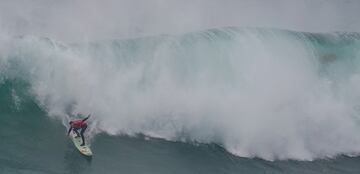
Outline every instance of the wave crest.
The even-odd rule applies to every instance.
[[[334,33],[324,34],[304,33],[280,30],[256,29],[222,28],[174,36],[161,36],[124,40],[101,41],[90,43],[65,44],[50,39],[29,36],[9,39],[2,44],[0,57],[1,79],[22,79],[31,85],[30,91],[38,103],[50,116],[59,118],[66,124],[69,114],[79,112],[93,112],[93,133],[101,131],[115,135],[120,134],[135,135],[139,133],[168,140],[204,143],[217,143],[232,153],[244,157],[258,157],[269,160],[288,159],[311,160],[317,158],[333,157],[340,154],[357,154],[360,150],[360,135],[355,133],[360,131],[358,110],[360,93],[359,58],[359,33]]]

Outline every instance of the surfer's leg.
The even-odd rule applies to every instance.
[[[84,133],[87,127],[87,125],[84,125],[82,128],[80,133],[82,140],[83,143],[80,145],[83,146],[85,145]]]
[[[73,129],[74,131],[77,135],[76,137],[80,137],[80,135],[78,131],[79,128],[75,128]]]

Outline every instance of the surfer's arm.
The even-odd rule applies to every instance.
[[[87,117],[82,120],[82,121],[86,121],[91,115],[90,113]]]
[[[72,129],[72,127],[70,127],[67,134],[69,136],[70,133]]]

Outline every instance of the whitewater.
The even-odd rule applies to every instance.
[[[2,34],[0,44],[0,84],[3,86],[9,83],[21,86],[11,90],[12,99],[2,104],[15,106],[12,110],[20,110],[26,106],[22,106],[22,98],[16,93],[25,93],[44,113],[47,117],[62,124],[65,133],[68,121],[79,113],[92,113],[89,134],[92,142],[96,141],[96,136],[103,133],[113,136],[147,137],[195,145],[216,144],[237,157],[259,158],[272,161],[277,160],[310,160],[333,158],[340,155],[357,156],[360,151],[360,69],[360,34],[340,32],[328,33],[311,33],[272,29],[227,27],[175,35],[164,35],[118,40],[103,40],[88,42],[65,43],[51,38],[31,35],[11,36]]]

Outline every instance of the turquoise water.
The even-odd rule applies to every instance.
[[[279,30],[224,28],[172,36],[158,36],[125,40],[111,40],[88,43],[63,43],[48,38],[29,36],[7,38],[1,41],[0,66],[0,138],[0,173],[328,173],[359,173],[360,135],[356,134],[360,129],[358,112],[360,95],[359,56],[359,33],[305,33]],[[93,158],[87,158],[79,154],[66,136],[67,122],[78,113],[92,113],[87,136],[94,154]]]

